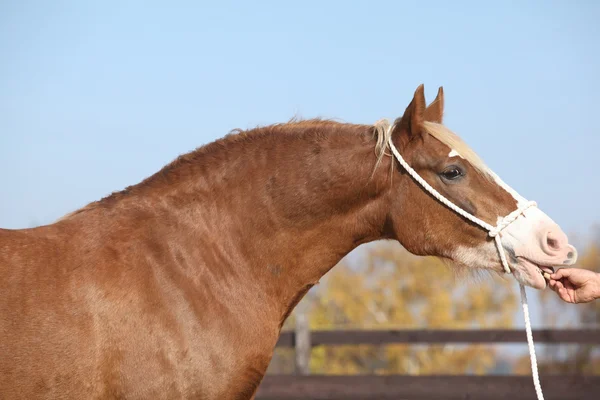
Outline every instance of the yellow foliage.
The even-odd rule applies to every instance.
[[[308,302],[310,326],[312,330],[341,329],[380,329],[445,328],[467,329],[473,327],[489,328],[494,327],[511,327],[516,304],[513,287],[509,286],[511,281],[498,278],[485,279],[468,277],[464,279],[457,277],[452,269],[437,259],[412,256],[395,242],[382,242],[369,249],[363,267],[352,267],[344,263],[335,267],[322,281],[320,287],[303,301]],[[484,374],[493,366],[495,361],[494,350],[488,347],[471,345],[463,346],[442,345],[422,346],[397,345],[375,346],[321,346],[313,349],[310,367],[313,374],[461,374],[465,373]]]

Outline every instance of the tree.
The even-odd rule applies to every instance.
[[[517,302],[513,292],[508,286],[510,281],[497,278],[483,280],[480,276],[473,282],[472,274],[458,274],[437,258],[413,256],[395,242],[381,242],[366,250],[365,263],[355,268],[344,261],[327,274],[319,288],[302,301],[309,302],[311,329],[433,328],[510,327]],[[366,373],[385,374],[484,373],[495,365],[494,349],[474,345],[460,346],[442,345],[426,346],[391,345],[383,346],[365,346],[351,346],[321,347],[313,349],[311,360],[311,373],[350,374]],[[280,362],[283,353],[279,353],[276,362]]]

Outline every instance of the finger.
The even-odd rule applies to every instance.
[[[559,283],[561,282],[556,281],[555,285],[550,289],[560,295],[560,291],[562,290],[566,290],[566,288]]]
[[[559,289],[563,287],[562,284],[560,284],[560,282],[555,280],[551,280],[550,279],[549,284],[550,289],[558,294],[559,294]],[[560,287],[558,286],[560,285]]]
[[[560,288],[562,289],[558,289],[558,293],[560,298],[564,301],[570,303],[574,303],[574,302],[569,295],[566,289],[564,288]]]
[[[551,278],[557,280],[567,277],[571,275],[571,270],[569,269],[558,269],[555,273],[551,274]]]
[[[559,281],[555,281],[555,286],[557,290],[560,289],[565,289],[565,287],[563,283],[564,282]]]

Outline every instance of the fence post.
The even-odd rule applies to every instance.
[[[296,318],[294,342],[295,342],[295,361],[296,373],[300,375],[308,375],[310,371],[309,365],[310,361],[311,349],[310,330],[307,312],[306,301],[299,303],[296,309]]]

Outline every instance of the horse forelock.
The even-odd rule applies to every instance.
[[[493,180],[493,174],[489,168],[471,147],[466,144],[458,135],[442,124],[430,122],[423,122],[425,132],[434,137],[444,144],[449,147],[451,151],[458,155],[470,163],[477,171],[490,180]]]
[[[494,180],[493,173],[489,168],[471,147],[466,144],[458,135],[442,124],[425,121],[423,125],[424,132],[432,136],[450,148],[452,154],[457,155],[469,162],[476,170],[489,180]],[[375,131],[374,132],[376,141],[375,150],[377,157],[376,167],[380,165],[384,156],[391,155],[389,151],[389,141],[393,130],[390,121],[386,119],[381,119],[374,124]]]

